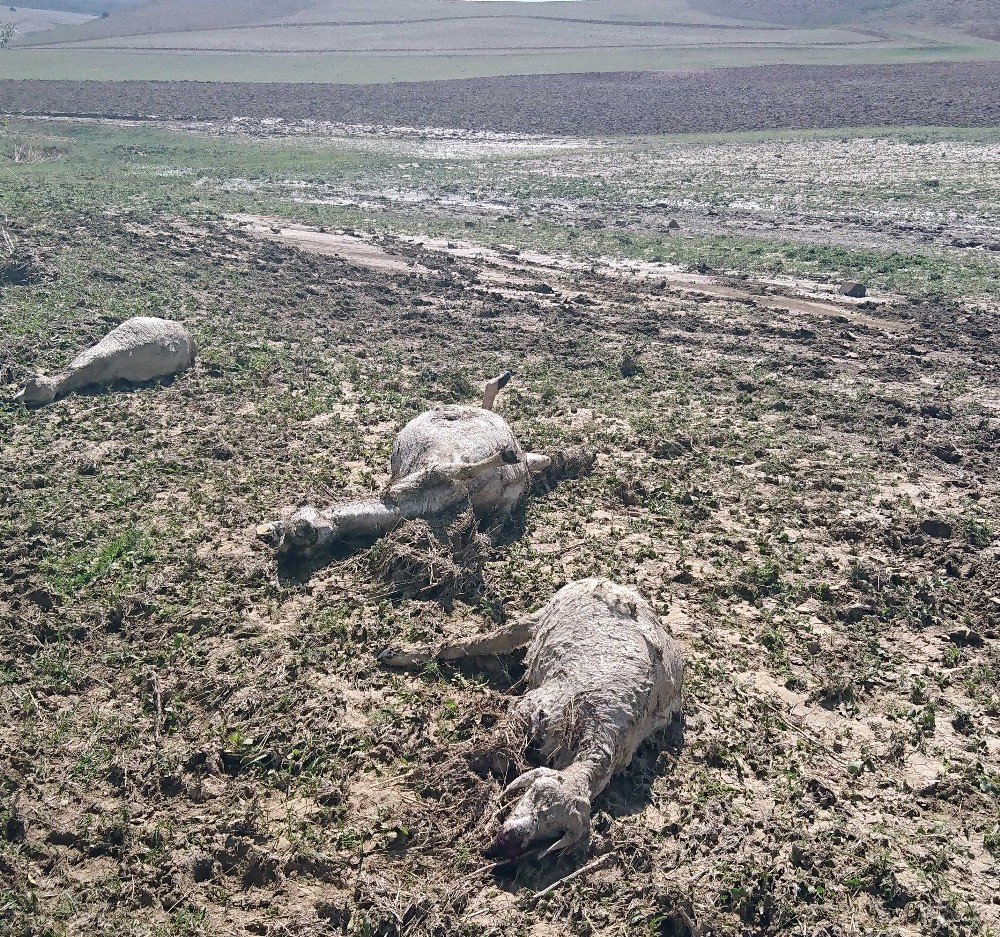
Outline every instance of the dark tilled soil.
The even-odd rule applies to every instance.
[[[525,133],[607,135],[904,125],[995,126],[1000,124],[1000,63],[939,63],[890,66],[767,66],[684,73],[622,73],[541,75],[361,86],[302,84],[256,84],[177,82],[0,81],[0,113],[117,117],[262,118],[311,119]]]

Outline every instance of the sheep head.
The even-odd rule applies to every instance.
[[[513,808],[485,854],[491,858],[516,858],[528,850],[534,843],[556,839],[545,851],[544,855],[572,846],[589,838],[590,814],[590,801],[585,784],[581,784],[579,778],[568,773],[546,768],[538,768],[523,774],[510,784],[503,793],[504,798],[523,792],[521,798]]]
[[[49,403],[55,399],[59,385],[58,380],[40,375],[34,375],[27,380],[24,387],[18,394],[16,398],[30,405],[41,405]]]
[[[281,521],[258,528],[258,537],[279,553],[285,554],[292,553],[307,555],[317,552],[330,543],[336,537],[336,528],[315,509],[308,507],[296,511],[287,521]]]
[[[549,455],[534,453],[526,453],[525,456],[526,465],[531,475],[538,475],[548,470],[552,464],[552,459]]]

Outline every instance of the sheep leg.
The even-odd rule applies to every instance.
[[[398,499],[416,491],[425,491],[429,493],[431,489],[442,484],[454,486],[455,482],[467,481],[483,473],[500,467],[506,464],[516,464],[519,460],[517,454],[511,449],[504,449],[485,459],[474,463],[462,462],[438,463],[405,476],[391,483],[386,492],[387,497]],[[457,487],[450,493],[453,497],[442,493],[442,498],[447,502],[432,511],[433,513],[446,507],[454,500],[459,500],[464,492]]]
[[[485,386],[482,408],[486,410],[492,410],[499,390],[506,386],[512,378],[511,372],[505,371],[500,375],[487,383]]]
[[[387,532],[397,525],[403,516],[398,508],[381,500],[372,499],[336,505],[321,511],[308,507],[300,509],[287,521],[281,521],[258,528],[258,536],[280,553],[295,553],[306,556],[320,551],[337,540],[374,537]]]
[[[398,508],[379,499],[370,499],[333,506],[322,512],[324,519],[335,528],[338,537],[345,538],[374,536],[386,533],[395,527],[402,519],[402,513]]]
[[[379,661],[392,667],[409,667],[422,665],[435,660],[453,661],[468,657],[504,655],[527,645],[533,638],[533,620],[530,616],[494,631],[457,641],[444,642],[428,647],[388,648],[379,655]]]

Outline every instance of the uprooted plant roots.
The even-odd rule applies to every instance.
[[[389,584],[392,597],[434,599],[447,606],[456,598],[474,598],[482,595],[485,590],[483,565],[490,550],[490,541],[480,530],[475,514],[466,507],[458,511],[452,511],[427,519],[422,518],[407,520],[375,545],[370,553],[373,572]]]

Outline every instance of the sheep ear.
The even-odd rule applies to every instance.
[[[527,468],[530,474],[538,474],[547,470],[552,465],[552,458],[546,455],[535,453],[525,453],[525,460]]]
[[[552,769],[544,767],[540,767],[527,772],[521,775],[508,785],[501,794],[501,799],[506,799],[516,794],[524,792],[539,778],[557,776],[558,772]]]

